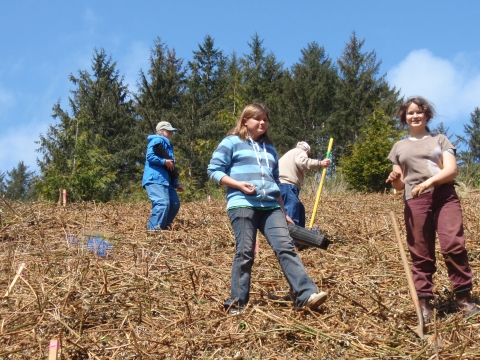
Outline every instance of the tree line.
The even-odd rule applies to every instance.
[[[395,110],[402,100],[398,90],[387,83],[385,75],[379,74],[381,61],[377,60],[375,51],[364,51],[364,43],[353,32],[340,57],[335,62],[316,41],[301,49],[299,61],[288,68],[263,46],[263,41],[257,33],[248,41],[249,53],[240,55],[234,52],[228,55],[216,47],[213,37],[207,35],[189,60],[177,57],[175,50],[157,37],[151,50],[149,69],[139,71],[136,91],[130,90],[113,59],[102,49],[94,49],[90,71],[82,70],[69,76],[73,87],[65,109],[60,102],[54,103],[52,116],[55,121],[37,141],[39,174],[35,175],[21,162],[10,172],[0,174],[0,191],[9,199],[31,200],[39,196],[47,200],[58,200],[58,189],[66,189],[72,201],[102,201],[131,197],[141,192],[141,179],[145,158],[146,136],[153,133],[158,121],[169,121],[179,130],[173,139],[180,180],[187,190],[181,196],[188,201],[215,191],[216,186],[207,179],[206,168],[213,150],[233,125],[242,108],[250,102],[262,102],[271,109],[271,135],[280,156],[302,139],[311,145],[311,156],[324,157],[330,138],[334,138],[333,161],[336,166],[335,173],[342,175],[352,188],[363,191],[380,191],[384,189],[384,180],[391,168],[387,155],[393,143],[404,134],[394,116]],[[461,167],[469,171],[469,180],[479,178],[480,148],[480,111],[477,107],[471,115],[470,125],[465,125],[465,136],[456,138],[468,147],[461,155]],[[446,134],[448,130],[441,123],[434,131]]]

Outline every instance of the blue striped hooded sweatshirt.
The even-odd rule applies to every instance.
[[[237,135],[231,135],[224,138],[214,152],[207,169],[209,178],[218,183],[223,177],[227,175],[240,182],[244,181],[253,184],[256,188],[255,194],[249,195],[245,194],[241,191],[227,186],[227,209],[238,207],[265,207],[278,206],[278,199],[280,195],[279,183],[278,155],[273,145],[263,142],[258,143],[251,140],[242,141]]]

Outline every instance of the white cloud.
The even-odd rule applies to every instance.
[[[36,157],[40,155],[35,150],[39,146],[33,142],[39,140],[39,134],[41,133],[45,134],[48,125],[44,123],[35,124],[37,123],[33,122],[25,127],[23,127],[29,131],[19,131],[18,128],[9,130],[0,134],[0,164],[2,165],[0,168],[0,172],[6,172],[17,166],[20,161],[23,161],[25,165],[29,166],[29,171],[36,171],[38,168],[36,161]]]
[[[469,114],[473,111],[475,107],[480,107],[480,74],[471,77],[468,82],[465,86],[463,95],[464,97],[464,101],[469,108]]]
[[[463,129],[462,124],[468,122],[471,113],[476,107],[480,107],[480,68],[477,63],[473,62],[464,54],[457,55],[453,60],[443,59],[432,54],[428,49],[413,50],[405,59],[396,66],[388,71],[387,79],[390,84],[396,86],[405,97],[418,95],[423,96],[434,104],[438,114],[437,120],[443,122],[448,127],[460,133]]]

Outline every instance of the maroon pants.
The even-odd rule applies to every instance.
[[[419,297],[433,297],[433,286],[432,277],[436,270],[435,243],[435,232],[437,232],[441,251],[444,258],[450,280],[455,292],[472,288],[472,273],[468,261],[463,225],[461,205],[453,185],[443,185],[430,192],[423,194],[416,198],[408,200],[405,204],[404,213],[407,235],[407,241],[412,260],[412,271],[414,284]]]

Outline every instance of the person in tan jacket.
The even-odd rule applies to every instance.
[[[280,189],[284,204],[286,213],[294,222],[297,226],[305,227],[305,208],[299,198],[300,191],[304,180],[306,170],[314,170],[320,167],[328,167],[331,163],[330,159],[325,159],[321,160],[309,158],[310,146],[305,141],[300,141],[295,148],[290,150],[281,157],[279,161],[279,171]]]

